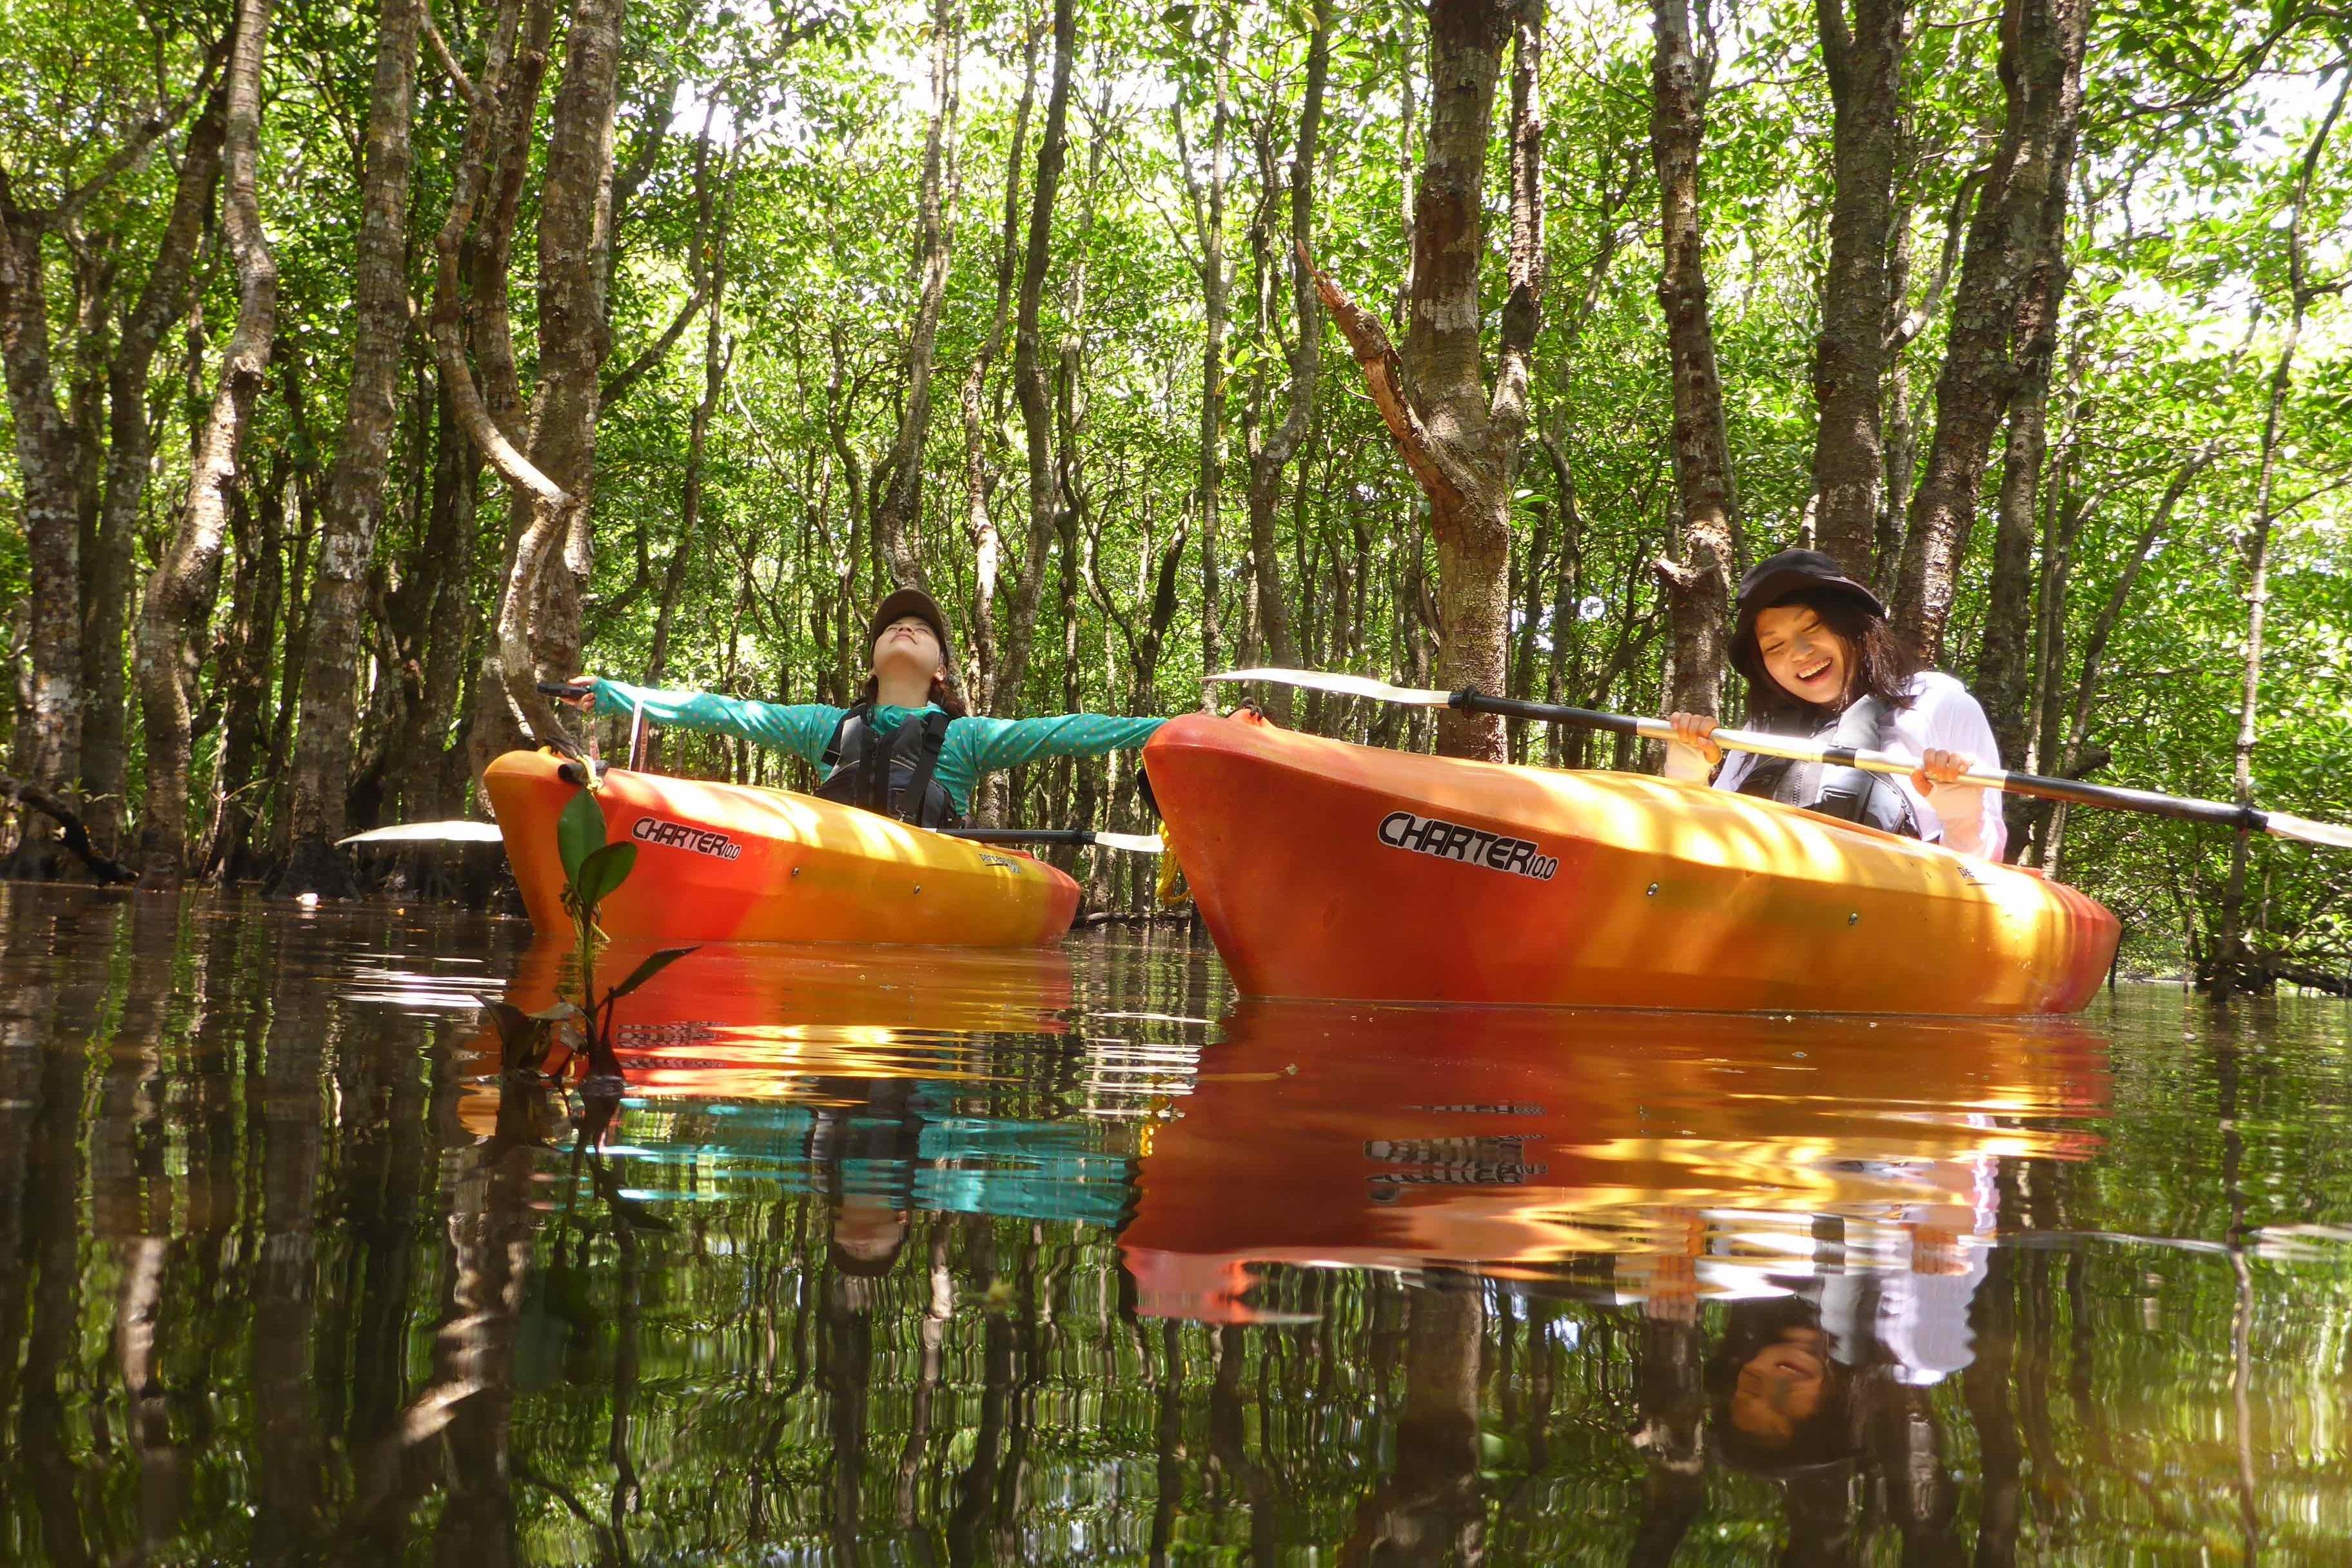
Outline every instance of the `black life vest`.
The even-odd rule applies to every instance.
[[[1738,793],[1778,800],[1842,820],[1913,837],[1923,837],[1911,800],[1892,777],[1849,766],[1759,756],[1740,782]],[[1885,751],[1893,731],[1892,716],[1876,698],[1866,696],[1857,699],[1833,720],[1811,729],[1801,715],[1790,715],[1755,725],[1765,732],[1801,736],[1820,745]]]
[[[934,777],[950,719],[937,709],[911,717],[887,731],[875,729],[872,704],[861,702],[845,711],[822,754],[825,775],[814,793],[821,798],[869,810],[930,829],[966,826],[947,791]]]

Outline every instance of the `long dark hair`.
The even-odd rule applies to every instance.
[[[1796,590],[1765,608],[1799,605],[1811,609],[1826,628],[1846,644],[1852,658],[1846,702],[1868,695],[1892,712],[1913,705],[1912,682],[1922,665],[1884,617],[1851,593],[1826,586]],[[1744,616],[1730,651],[1733,664],[1748,682],[1747,700],[1750,720],[1791,717],[1822,718],[1822,710],[1786,690],[1768,673],[1759,645],[1753,616]]]
[[[958,691],[944,679],[935,676],[928,692],[928,701],[941,710],[951,720],[967,717],[970,711]],[[870,675],[860,691],[860,702],[874,706],[878,700],[878,677]]]

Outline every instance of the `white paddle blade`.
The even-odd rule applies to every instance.
[[[1210,680],[1226,682],[1263,681],[1346,695],[1359,696],[1393,704],[1427,707],[1449,707],[1451,693],[1441,690],[1397,687],[1366,676],[1274,668],[1255,668],[1218,673],[1207,677]]]
[[[2264,814],[2264,826],[2269,834],[2287,839],[2337,848],[2352,849],[2352,826],[2312,820],[2272,810]]]
[[[353,835],[338,841],[341,846],[366,844],[416,842],[498,842],[503,835],[496,824],[465,819],[447,820],[392,826]]]
[[[1105,832],[1097,832],[1093,840],[1097,847],[1121,851],[1143,854],[1160,854],[1164,852],[1163,841],[1159,836]]]

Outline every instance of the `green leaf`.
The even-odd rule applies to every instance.
[[[607,1001],[627,996],[670,964],[697,950],[694,946],[658,950],[643,960],[628,976],[608,993]]]
[[[593,792],[583,789],[575,794],[559,816],[557,830],[559,854],[567,878],[577,886],[583,863],[605,844],[605,825],[602,808]]]
[[[582,862],[573,879],[583,910],[592,918],[604,899],[624,883],[633,868],[637,851],[635,844],[625,841],[598,847]]]

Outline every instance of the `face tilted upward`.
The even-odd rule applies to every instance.
[[[927,685],[932,679],[944,679],[945,669],[938,636],[925,620],[916,616],[901,616],[882,629],[872,648],[873,671],[877,678],[888,679],[892,675],[919,679]]]

